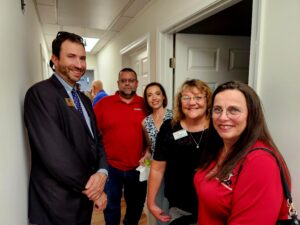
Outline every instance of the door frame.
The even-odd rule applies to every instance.
[[[122,60],[122,67],[124,67],[124,61],[126,61],[126,58],[129,52],[130,53],[140,50],[140,49],[142,46],[146,46],[148,60],[147,64],[148,68],[148,72],[151,80],[152,80],[150,68],[150,33],[147,33],[147,34],[131,43],[126,46],[120,50],[120,52]]]
[[[205,7],[201,6],[193,12],[188,12],[183,13],[175,19],[167,23],[161,25],[157,30],[156,37],[157,35],[157,55],[156,68],[157,80],[162,83],[165,87],[168,96],[172,96],[177,90],[173,90],[173,70],[169,66],[169,58],[172,58],[173,54],[173,34],[183,29],[209,17],[241,1],[242,0],[216,0],[212,2]],[[248,83],[255,90],[257,90],[258,79],[257,75],[258,69],[260,65],[258,65],[260,54],[259,47],[260,41],[260,36],[261,12],[261,0],[253,0],[252,13],[252,19],[250,43],[250,55]],[[173,104],[173,99],[169,99],[171,100],[169,105]]]

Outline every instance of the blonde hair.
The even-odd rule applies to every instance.
[[[174,112],[174,116],[172,122],[173,125],[177,123],[185,118],[185,116],[182,110],[182,105],[181,100],[183,91],[194,88],[198,89],[200,92],[204,94],[206,98],[207,108],[206,112],[206,116],[209,117],[209,113],[211,108],[211,100],[212,92],[209,86],[204,82],[198,79],[192,79],[184,82],[181,86],[177,94],[175,99]]]

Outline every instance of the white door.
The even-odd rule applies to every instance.
[[[209,84],[214,89],[217,85],[230,80],[239,80],[248,83],[249,58],[250,50],[250,37],[226,36],[205,35],[185,34],[176,34],[176,40],[175,55],[176,59],[175,78],[175,94],[183,82],[188,79],[199,79]]]
[[[137,93],[139,96],[143,96],[143,92],[145,88],[145,87],[150,81],[150,77],[148,67],[148,54],[146,45],[143,46],[137,49],[131,50],[127,55],[126,53],[126,58],[123,58],[123,61],[126,66],[130,67],[136,71],[138,80],[139,82],[138,86]]]

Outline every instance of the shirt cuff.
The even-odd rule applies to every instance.
[[[105,174],[107,177],[108,175],[108,171],[105,169],[100,169],[96,172],[99,172]]]

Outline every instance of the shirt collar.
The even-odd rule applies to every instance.
[[[74,88],[68,84],[61,76],[55,73],[54,74],[56,77],[60,82],[63,86],[67,92],[72,92],[70,91]]]

